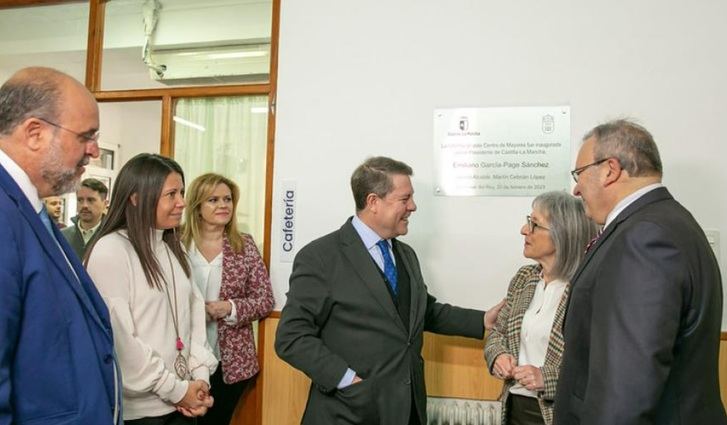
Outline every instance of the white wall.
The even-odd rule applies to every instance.
[[[538,2],[371,0],[364,2],[313,0],[282,2],[279,65],[271,269],[278,310],[284,304],[291,264],[279,262],[281,180],[297,180],[297,247],[339,227],[354,210],[348,183],[351,171],[369,155],[388,155],[405,161],[415,168],[414,183],[419,210],[413,215],[406,241],[416,248],[431,292],[442,300],[483,309],[501,299],[516,268],[523,263],[519,230],[529,209],[531,198],[447,198],[433,196],[432,109],[440,107],[485,106],[571,105],[574,154],[583,133],[606,119],[624,116],[636,118],[654,134],[665,166],[665,182],[674,196],[690,209],[702,226],[719,230],[725,240],[727,209],[727,152],[724,127],[727,115],[727,25],[727,3],[721,0],[686,2],[671,0],[584,2],[561,0]],[[721,252],[723,265],[727,252],[723,245]]]
[[[99,103],[101,142],[109,144],[120,145],[120,167],[138,153],[159,153],[161,136],[161,101],[141,101],[137,102],[107,103]]]

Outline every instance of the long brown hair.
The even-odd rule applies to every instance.
[[[139,258],[145,276],[150,287],[162,288],[163,278],[158,260],[154,254],[151,241],[156,222],[156,210],[166,178],[172,173],[179,173],[184,184],[184,174],[178,163],[172,159],[155,154],[142,153],[132,158],[122,167],[114,184],[111,200],[107,214],[84,256],[84,264],[86,264],[95,245],[99,239],[118,230],[125,229],[129,240]],[[164,229],[162,238],[181,265],[188,278],[191,274],[189,264],[177,234],[177,229]],[[135,203],[131,203],[134,196]]]
[[[197,243],[201,235],[200,225],[201,221],[200,209],[202,204],[210,195],[219,184],[225,184],[230,189],[232,197],[232,205],[231,218],[225,227],[224,234],[227,238],[233,251],[237,253],[241,253],[244,246],[244,240],[237,229],[236,216],[237,205],[240,195],[239,187],[230,179],[221,175],[213,173],[207,173],[196,178],[190,185],[186,195],[187,206],[184,213],[185,217],[182,235],[182,241],[188,250],[193,242]]]

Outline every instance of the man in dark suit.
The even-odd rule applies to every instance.
[[[369,158],[353,172],[351,183],[357,211],[339,230],[312,242],[300,250],[294,262],[287,302],[282,312],[274,345],[280,357],[307,375],[313,381],[302,423],[307,424],[374,424],[389,425],[426,424],[426,397],[422,352],[423,330],[482,339],[485,327],[491,328],[502,303],[486,313],[439,303],[427,291],[414,249],[395,238],[407,234],[409,217],[416,209],[410,177],[412,170],[407,164],[384,157]]]
[[[584,200],[586,212],[596,223],[604,225],[602,235],[592,243],[572,283],[570,300],[564,327],[565,349],[555,400],[555,423],[559,425],[582,424],[594,425],[679,424],[727,425],[718,385],[718,359],[722,305],[721,277],[715,257],[701,228],[689,212],[673,198],[661,183],[662,167],[656,145],[646,129],[625,119],[597,126],[585,136],[572,174],[577,183],[573,192]]]
[[[41,201],[42,197],[61,194],[74,189],[90,157],[98,157],[98,108],[95,100],[86,88],[68,75],[49,68],[27,68],[16,72],[0,89],[0,239],[4,247],[0,251],[0,425],[28,423],[39,424],[121,424],[119,376],[114,355],[113,341],[107,308],[81,264],[49,217]]]

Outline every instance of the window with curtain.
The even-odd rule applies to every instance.
[[[243,96],[239,97],[226,97],[181,99],[176,102],[174,117],[174,157],[183,168],[187,184],[200,175],[210,172],[221,174],[233,180],[240,188],[240,198],[237,209],[237,220],[239,229],[252,235],[258,244],[262,244],[264,231],[265,192],[267,135],[267,96]]]
[[[80,81],[84,82],[88,27],[89,7],[88,3],[72,3],[66,4],[0,9],[0,84],[4,82],[14,73],[20,69],[30,66],[48,66],[65,72]]]
[[[272,29],[272,0],[111,0],[106,2],[105,14],[102,88],[110,90],[257,83],[269,83],[271,33]]]

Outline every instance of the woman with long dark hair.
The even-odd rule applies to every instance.
[[[252,236],[237,231],[236,210],[240,195],[238,186],[231,180],[218,174],[209,173],[199,177],[192,182],[187,193],[187,206],[182,240],[189,253],[194,281],[204,296],[206,303],[208,341],[221,361],[220,367],[211,378],[215,405],[198,423],[202,425],[227,425],[243,392],[250,381],[259,371],[252,326],[252,322],[266,317],[272,310],[274,302],[271,286],[267,271]]]
[[[175,425],[193,423],[191,417],[203,415],[213,402],[209,392],[209,377],[216,367],[217,361],[206,342],[204,300],[190,280],[190,267],[177,233],[184,207],[184,176],[181,168],[174,160],[154,154],[138,154],[123,166],[115,182],[109,212],[88,249],[85,260],[88,271],[109,308],[114,336],[115,347],[121,368],[123,385],[123,413],[126,424],[142,425],[153,424]]]

